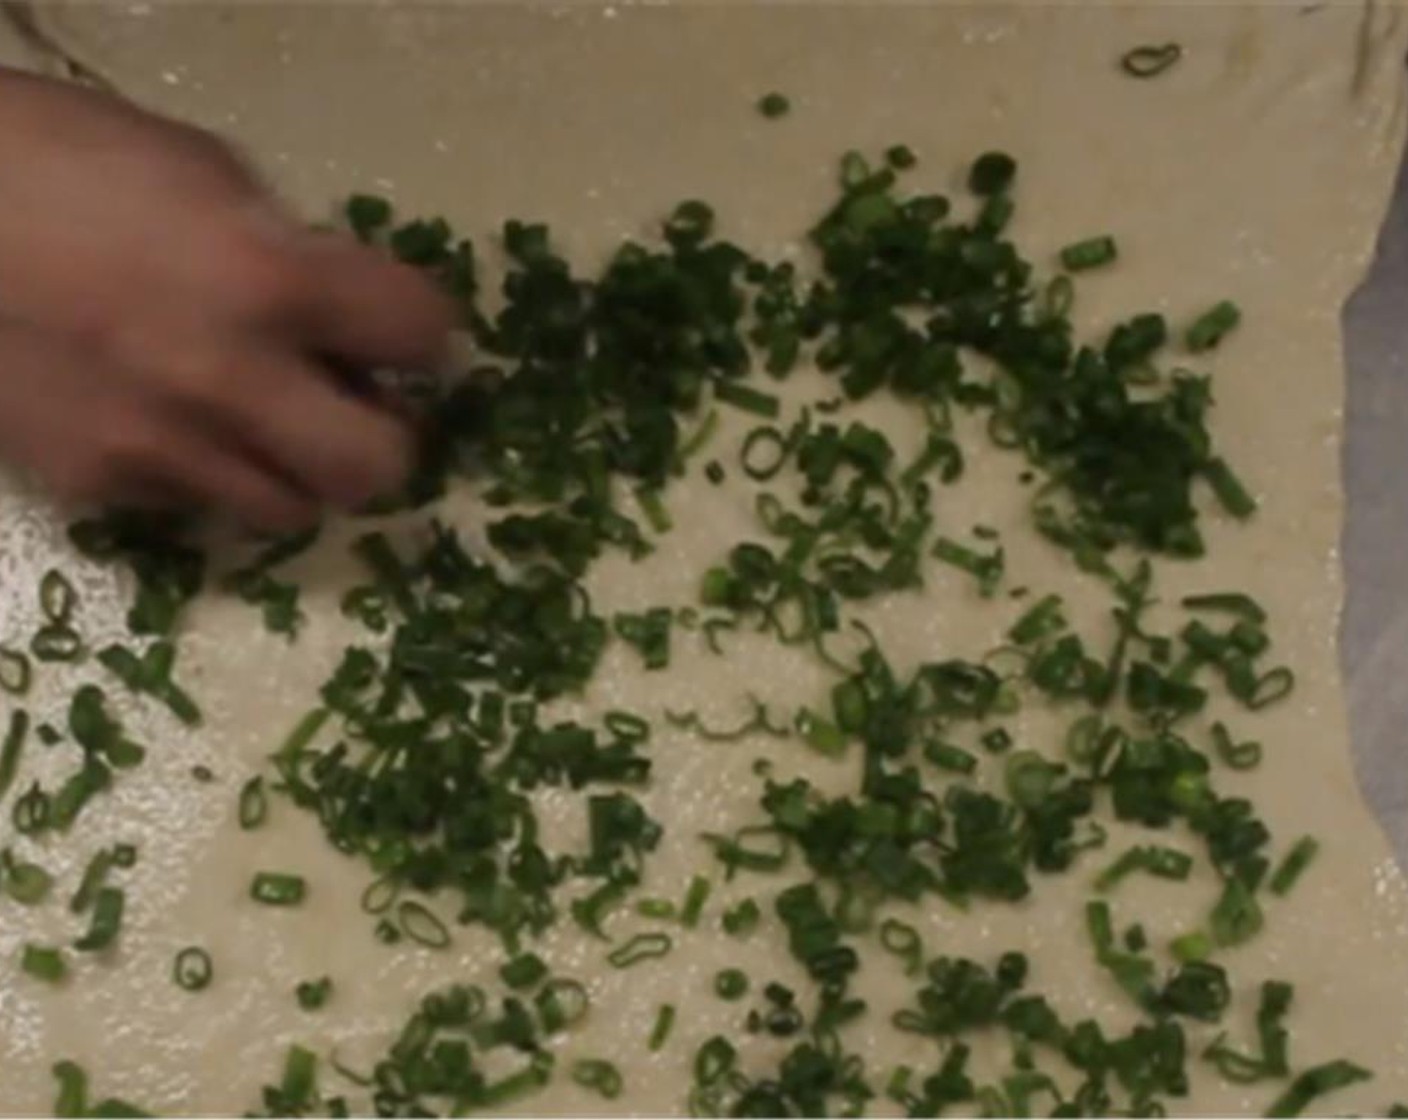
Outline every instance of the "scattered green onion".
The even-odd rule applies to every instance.
[[[651,1052],[658,1052],[664,1046],[672,1030],[676,1016],[676,1010],[673,1004],[662,1004],[657,1012],[656,1018],[648,1039],[648,1047]]]
[[[177,986],[187,991],[195,992],[206,988],[213,978],[213,962],[208,952],[202,948],[192,946],[184,948],[177,953],[173,962],[173,979]]]
[[[1117,256],[1117,247],[1113,238],[1108,236],[1098,236],[1071,244],[1061,249],[1059,255],[1063,267],[1072,272],[1087,270],[1105,265],[1115,260]]]
[[[22,949],[20,968],[25,974],[47,983],[54,984],[62,982],[68,974],[67,962],[61,949],[25,943]]]
[[[1291,891],[1317,855],[1320,847],[1319,842],[1313,837],[1307,835],[1298,839],[1279,866],[1274,871],[1269,882],[1269,889],[1276,896],[1283,897]]]
[[[327,975],[314,980],[302,981],[297,984],[295,990],[295,998],[301,1009],[305,1011],[315,1011],[320,1009],[326,1004],[332,993],[333,987],[332,981]]]
[[[714,980],[714,991],[721,999],[732,1001],[740,999],[747,993],[749,985],[748,977],[742,970],[735,968],[728,968],[716,973]]]
[[[646,960],[662,957],[668,954],[673,946],[673,939],[666,934],[651,932],[638,934],[607,955],[607,962],[616,968],[626,968]]]
[[[623,1088],[623,1080],[617,1067],[607,1061],[595,1059],[580,1059],[573,1063],[571,1074],[573,1081],[584,1088],[594,1091],[607,1100],[613,1100],[620,1096]]]
[[[262,777],[256,775],[248,780],[241,788],[238,801],[238,821],[240,829],[251,830],[259,827],[267,820],[268,806]]]
[[[263,871],[256,873],[251,883],[250,896],[256,901],[273,906],[295,906],[301,904],[306,894],[306,882],[301,876],[284,873]]]
[[[451,940],[449,931],[442,920],[431,910],[416,900],[408,899],[398,902],[396,909],[396,917],[399,928],[408,937],[427,948],[442,949],[449,945]]]

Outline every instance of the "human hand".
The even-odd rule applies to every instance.
[[[361,368],[424,367],[436,361],[452,319],[444,299],[412,270],[342,235],[310,231],[279,206],[232,151],[213,136],[90,91],[0,70],[0,457],[34,471],[65,500],[122,504],[199,504],[225,509],[255,529],[289,529],[311,520],[323,504],[354,507],[397,486],[410,467],[411,434],[393,413],[340,387],[322,358]]]

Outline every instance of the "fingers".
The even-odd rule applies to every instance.
[[[296,487],[164,404],[136,390],[130,371],[59,337],[9,322],[0,324],[0,444],[13,461],[36,472],[65,501],[84,504],[193,504],[224,509],[252,528],[282,532],[308,524],[317,514],[316,504]]]
[[[172,393],[189,416],[217,431],[219,435],[318,502],[354,509],[399,487],[411,469],[413,448],[410,432],[402,422],[370,401],[344,393],[319,365],[268,346],[241,350],[172,388]]]
[[[437,369],[455,318],[449,300],[414,269],[398,262],[381,251],[365,247],[340,234],[309,233],[300,252],[308,297],[301,319],[307,343],[314,351],[332,354],[369,366]]]
[[[290,532],[310,525],[318,516],[318,505],[289,482],[249,458],[173,418],[172,423],[152,425],[151,418],[130,419],[133,431],[122,438],[122,452],[109,456],[102,470],[104,501],[124,505],[170,507],[192,506],[215,509],[228,513],[249,529],[273,533]]]

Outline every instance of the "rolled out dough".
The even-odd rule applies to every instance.
[[[1376,1111],[1408,1089],[1408,892],[1352,779],[1334,650],[1339,599],[1340,306],[1365,267],[1402,141],[1408,13],[1349,4],[955,7],[137,5],[49,7],[46,17],[77,53],[140,102],[233,135],[311,217],[353,188],[388,192],[407,212],[444,213],[479,241],[509,215],[548,220],[570,256],[588,262],[625,237],[646,236],[681,197],[710,199],[728,236],[765,254],[800,253],[802,233],[831,197],[838,155],[907,142],[922,160],[908,182],[959,195],[967,161],[992,147],[1020,160],[1016,239],[1037,262],[1092,232],[1118,236],[1122,260],[1078,284],[1077,321],[1092,332],[1141,309],[1161,310],[1178,324],[1224,296],[1241,303],[1245,324],[1213,358],[1216,435],[1263,503],[1250,527],[1208,513],[1209,562],[1159,571],[1164,596],[1217,585],[1252,588],[1270,609],[1277,645],[1300,679],[1291,701],[1239,725],[1267,744],[1263,768],[1218,784],[1250,793],[1283,846],[1305,831],[1323,838],[1322,857],[1292,898],[1270,907],[1265,934],[1225,959],[1237,983],[1228,1029],[1250,1038],[1257,985],[1270,976],[1296,982],[1292,1058],[1298,1066],[1348,1056],[1378,1076],[1325,1102],[1328,1109]],[[234,794],[304,709],[349,636],[335,605],[349,574],[335,535],[304,567],[311,624],[292,648],[262,634],[254,611],[219,597],[199,605],[185,657],[209,722],[196,737],[135,708],[127,717],[153,750],[43,861],[72,877],[97,846],[122,838],[140,846],[120,950],[51,993],[6,965],[0,976],[0,1112],[33,1113],[52,1101],[51,1062],[71,1056],[91,1069],[97,1089],[173,1113],[239,1112],[252,1106],[295,1040],[358,1062],[379,1049],[424,991],[453,980],[491,980],[502,955],[490,938],[460,929],[447,952],[378,945],[357,903],[369,873],[329,849],[309,818],[276,801],[268,829],[238,832]],[[775,922],[743,944],[722,937],[711,919],[664,960],[619,973],[603,965],[601,948],[563,924],[542,950],[556,971],[588,983],[594,1009],[559,1055],[608,1057],[622,1068],[628,1092],[609,1106],[559,1077],[524,1112],[681,1111],[695,1046],[712,1032],[737,1032],[738,1008],[711,995],[714,971],[741,962],[755,979],[796,977]],[[1126,1001],[1094,964],[1080,922],[1090,863],[1038,883],[1026,903],[911,913],[931,949],[989,960],[1010,947],[1032,955],[1032,984],[1064,1012],[1127,1021]],[[695,837],[756,819],[756,756],[839,787],[851,771],[807,758],[798,744],[717,745],[663,733],[647,803],[668,828],[645,891],[676,896],[707,855]],[[620,706],[657,719],[664,707],[693,707],[726,721],[750,689],[787,704],[813,701],[824,679],[805,658],[759,640],[723,661],[687,650],[665,676],[645,678],[616,650],[582,707]],[[619,609],[690,601],[703,567],[755,529],[744,492],[692,480],[670,494],[679,525],[649,562],[603,561],[592,578],[600,602]],[[939,528],[960,532],[980,520],[1002,529],[1017,581],[1060,592],[1093,621],[1104,602],[1028,529],[1014,462],[992,454],[939,506]],[[873,618],[894,658],[980,655],[1014,614],[936,570],[924,594],[890,600]],[[0,634],[29,632],[36,578],[62,550],[53,517],[16,488],[0,507]],[[895,1061],[934,1069],[939,1051],[887,1026],[911,989],[877,952],[859,981],[874,1010],[854,1033],[878,1083]],[[1206,870],[1182,887],[1130,882],[1115,904],[1161,941],[1195,923],[1216,894]],[[83,591],[85,621],[98,638],[121,631],[120,591],[112,576],[66,557]],[[1226,1085],[1198,1062],[1187,1112],[1256,1112],[1278,1089]],[[0,961],[13,962],[22,942],[72,937],[70,915],[57,905],[0,919]],[[300,871],[312,885],[307,906],[275,913],[247,901],[249,875],[263,866]],[[1179,40],[1184,60],[1156,82],[1130,81],[1115,62],[1131,45]],[[192,996],[169,982],[171,956],[187,943],[207,946],[218,970],[212,988]],[[292,1000],[296,982],[325,973],[338,984],[327,1011],[307,1015]],[[643,1043],[662,1000],[681,1009],[673,1042],[656,1056]],[[565,836],[581,826],[575,798],[557,794],[545,810]],[[792,115],[768,123],[751,106],[774,87],[792,97]],[[871,409],[902,440],[914,438],[914,419],[882,404]],[[1035,717],[1020,730],[1052,748],[1051,727]],[[57,703],[68,685],[45,677],[42,695]],[[190,781],[195,762],[216,771],[211,786]],[[757,891],[740,879],[712,903]],[[67,763],[34,753],[38,775]],[[754,1069],[771,1056],[760,1043],[744,1059]],[[459,502],[458,521],[477,524],[473,504]]]

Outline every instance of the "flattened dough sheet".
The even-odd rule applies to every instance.
[[[1388,6],[887,7],[155,6],[51,8],[46,14],[74,50],[141,102],[236,136],[310,217],[353,188],[386,192],[409,212],[443,213],[482,243],[507,215],[548,220],[573,258],[588,262],[627,236],[644,237],[679,198],[705,197],[718,209],[723,234],[765,254],[804,253],[799,238],[831,198],[839,154],[907,142],[922,160],[908,183],[960,196],[967,161],[989,147],[1009,150],[1021,163],[1015,239],[1036,262],[1093,232],[1119,238],[1120,264],[1079,282],[1077,321],[1092,332],[1141,309],[1161,310],[1177,325],[1223,297],[1242,305],[1244,325],[1213,358],[1216,436],[1263,503],[1249,528],[1208,513],[1209,563],[1160,569],[1163,596],[1216,585],[1252,588],[1270,610],[1277,646],[1299,675],[1292,700],[1238,726],[1267,743],[1264,767],[1218,788],[1248,790],[1283,846],[1305,831],[1323,837],[1323,855],[1292,898],[1269,909],[1266,933],[1227,957],[1238,999],[1225,1025],[1249,1038],[1258,983],[1275,976],[1297,983],[1292,1056],[1298,1065],[1348,1056],[1379,1076],[1326,1102],[1335,1111],[1378,1111],[1408,1088],[1408,893],[1353,782],[1335,656],[1340,515],[1341,306],[1366,264],[1401,148],[1408,13]],[[304,566],[311,623],[294,647],[261,633],[256,611],[217,597],[199,605],[185,658],[208,725],[195,737],[135,708],[127,717],[153,750],[43,861],[72,877],[96,847],[122,838],[140,845],[120,950],[55,993],[0,971],[0,1111],[36,1112],[53,1100],[49,1064],[64,1055],[88,1065],[99,1091],[177,1113],[238,1112],[253,1106],[294,1040],[357,1059],[375,1053],[425,991],[453,980],[490,980],[501,958],[490,938],[462,930],[447,953],[378,945],[357,903],[368,872],[331,851],[309,819],[276,801],[270,828],[244,835],[234,825],[235,792],[303,711],[349,637],[335,604],[350,575],[335,538]],[[594,1010],[560,1050],[558,1078],[524,1110],[586,1113],[604,1107],[562,1075],[572,1056],[606,1057],[621,1066],[628,1092],[612,1110],[680,1112],[696,1044],[738,1017],[710,992],[712,973],[741,954],[753,979],[794,977],[775,923],[740,948],[715,933],[681,937],[671,957],[621,973],[603,966],[601,947],[562,927],[545,944],[552,966],[589,984]],[[986,959],[1018,946],[1033,956],[1032,982],[1062,1013],[1125,1021],[1124,999],[1094,967],[1080,920],[1091,864],[1042,880],[1023,905],[975,905],[968,917],[934,905],[916,916],[930,950]],[[669,832],[649,867],[645,892],[676,895],[706,854],[694,836],[756,819],[755,756],[838,787],[851,773],[806,760],[799,745],[715,745],[664,734],[647,803]],[[785,703],[812,702],[825,680],[806,659],[758,641],[724,661],[685,651],[664,678],[645,678],[616,650],[584,707],[621,706],[655,718],[669,705],[727,720],[750,688]],[[691,480],[670,494],[679,525],[648,563],[602,562],[592,589],[612,609],[690,601],[700,573],[726,546],[755,532],[745,493]],[[1105,601],[1029,532],[1014,461],[994,453],[939,508],[939,530],[961,532],[979,519],[1002,529],[1018,582],[1062,593],[1093,625]],[[872,617],[895,659],[980,655],[1011,620],[1013,607],[979,603],[963,581],[935,570],[924,593],[894,599]],[[35,581],[61,550],[54,519],[15,487],[0,507],[0,617],[5,635],[33,627]],[[934,1069],[937,1049],[887,1027],[910,989],[877,952],[858,982],[874,1009],[855,1034],[878,1082],[897,1060]],[[1195,923],[1216,894],[1206,874],[1174,889],[1130,882],[1116,904],[1160,942]],[[1259,1112],[1278,1087],[1237,1088],[1198,1068],[1186,1112]],[[277,913],[247,902],[249,875],[263,866],[300,871],[312,885],[307,906]],[[110,574],[78,565],[86,622],[98,640],[121,632],[121,591]],[[0,918],[0,961],[13,961],[22,942],[73,936],[63,906]],[[1131,45],[1179,40],[1184,60],[1156,82],[1130,81],[1114,63]],[[169,982],[170,957],[184,944],[206,945],[217,964],[213,987],[191,996]],[[643,1046],[657,1005],[667,999],[682,1008],[673,1043],[656,1056]],[[298,1011],[293,985],[326,972],[339,987],[322,1015]],[[768,123],[751,106],[774,87],[792,97],[792,115]],[[901,442],[917,438],[913,417],[879,404],[871,409]],[[564,838],[581,829],[572,797],[546,807]],[[1054,749],[1053,729],[1035,717],[1019,730]],[[196,762],[216,771],[211,786],[190,781]],[[713,904],[758,888],[740,881]]]

